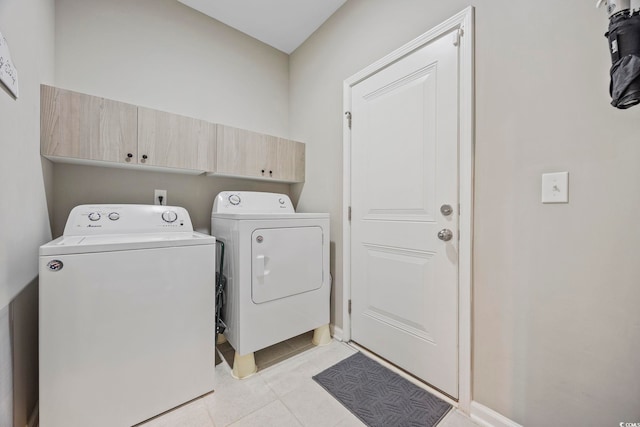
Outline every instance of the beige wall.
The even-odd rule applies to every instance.
[[[476,128],[473,399],[526,426],[618,425],[621,421],[640,421],[640,364],[636,363],[640,349],[640,262],[640,231],[636,217],[640,207],[640,145],[638,141],[640,107],[622,112],[608,106],[608,52],[605,38],[606,14],[587,1],[550,1],[476,0]],[[290,57],[290,137],[307,141],[307,181],[300,191],[300,211],[329,210],[332,216],[332,240],[335,244],[335,287],[332,314],[339,327],[342,323],[341,236],[342,152],[342,81],[467,6],[465,1],[436,2],[420,0],[350,0]],[[566,205],[540,204],[540,174],[551,171],[570,171],[570,203]]]
[[[39,88],[40,82],[53,82],[53,2],[44,0],[9,0],[0,2],[0,31],[8,41],[13,61],[18,71],[20,96],[16,101],[0,84],[0,141],[2,152],[0,159],[0,180],[3,184],[0,199],[0,241],[0,307],[4,307],[28,284],[38,275],[37,262],[38,246],[48,240],[50,236],[41,159],[39,153]]]
[[[56,85],[78,91],[283,137],[288,137],[288,56],[281,52],[173,0],[104,1],[98,0],[56,0]],[[221,190],[252,190],[289,192],[289,185],[262,183],[246,180],[112,169],[54,164],[53,189],[54,210],[52,221],[55,237],[61,234],[69,211],[79,203],[153,203],[153,189],[167,189],[169,203],[187,208],[197,228],[209,230],[210,216],[214,196]]]
[[[8,305],[0,309],[0,378],[3,378],[0,382],[0,422],[3,425],[11,425],[13,413],[13,390],[12,371],[13,373],[12,361],[9,306]]]
[[[10,312],[12,336],[13,372],[13,399],[14,427],[24,427],[33,413],[38,401],[38,287],[38,279],[36,278],[19,294],[15,297],[10,306]]]
[[[16,101],[0,84],[0,180],[3,184],[0,193],[0,298],[0,426],[14,425],[23,427],[37,400],[37,263],[38,247],[50,239],[50,233],[44,184],[51,177],[51,169],[41,163],[39,152],[39,86],[41,82],[53,83],[54,0],[2,0],[0,4],[0,31],[8,41],[12,58],[19,75],[19,97]]]
[[[288,136],[288,56],[281,52],[200,13],[174,0],[56,0],[56,25],[55,44],[56,86],[193,117],[284,137]]]
[[[54,180],[56,188],[52,229],[55,237],[62,234],[70,210],[79,204],[112,203],[153,204],[154,189],[167,189],[167,198],[169,205],[181,206],[186,208],[190,214],[195,229],[206,233],[210,232],[211,210],[215,196],[221,191],[260,191],[288,193],[289,185],[250,180],[218,177],[194,176],[190,175],[75,165],[54,165]],[[79,184],[78,179],[87,181]]]

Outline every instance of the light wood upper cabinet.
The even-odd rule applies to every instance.
[[[138,107],[138,163],[156,166],[206,171],[213,171],[215,167],[216,145],[216,125],[201,120],[141,107]]]
[[[41,153],[47,156],[126,163],[129,153],[134,160],[137,156],[137,106],[48,86],[41,84]]]
[[[218,125],[217,136],[217,153],[216,174],[245,177],[288,182],[304,182],[304,156],[305,148],[303,143],[222,125]]]
[[[215,169],[216,173],[227,175],[238,175],[248,177],[267,177],[269,173],[268,165],[271,163],[275,164],[277,152],[273,149],[276,138],[266,135],[222,125],[218,125],[218,130],[217,165]]]
[[[278,160],[276,170],[273,174],[279,179],[294,182],[304,182],[305,178],[305,144],[296,141],[280,138],[278,138],[277,149],[277,158]]]
[[[298,142],[187,117],[53,87],[41,85],[41,154],[55,161],[91,164],[105,166],[158,167],[168,171],[196,174],[206,172],[212,175],[221,175],[284,182],[304,182],[305,172],[305,144]]]

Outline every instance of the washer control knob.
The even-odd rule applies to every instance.
[[[88,216],[89,220],[94,221],[98,221],[101,217],[101,215],[97,212],[90,212]]]
[[[108,214],[108,218],[113,221],[115,221],[119,219],[120,218],[120,214],[116,212],[112,212]]]
[[[173,211],[166,211],[162,213],[162,218],[165,222],[170,223],[172,223],[176,221],[177,219],[177,213]]]
[[[229,201],[232,205],[236,205],[240,204],[241,200],[239,196],[234,194],[235,195],[230,195],[228,199]]]

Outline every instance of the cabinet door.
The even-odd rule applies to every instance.
[[[137,109],[133,105],[48,86],[41,84],[41,153],[45,156],[68,157],[72,158],[116,162],[135,162],[137,151]]]
[[[201,120],[146,108],[138,107],[138,162],[149,165],[186,169],[208,171],[215,171],[216,131],[216,125]]]
[[[274,170],[277,160],[276,137],[222,125],[218,125],[217,165],[216,173],[227,175],[250,177],[268,178],[273,175]]]
[[[285,181],[296,182],[304,182],[305,176],[305,145],[300,142],[278,138],[277,145],[277,163],[273,174],[276,179]]]

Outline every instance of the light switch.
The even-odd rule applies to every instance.
[[[542,174],[542,203],[568,203],[568,172],[559,172],[555,173],[550,173]]]

